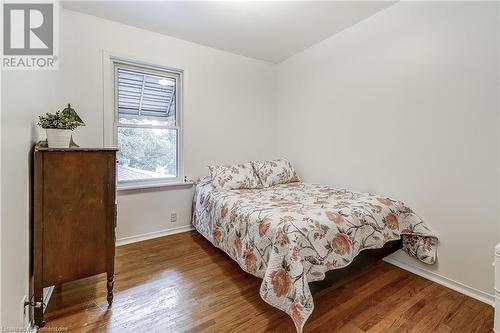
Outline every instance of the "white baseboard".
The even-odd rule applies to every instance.
[[[386,257],[383,260],[398,267],[420,276],[434,282],[471,297],[489,305],[494,306],[495,303],[494,296],[461,283],[432,272],[407,263],[402,262],[396,259]]]
[[[121,238],[116,240],[116,246],[120,246],[133,243],[165,236],[195,230],[191,225],[184,226],[168,229],[143,234],[127,237]]]

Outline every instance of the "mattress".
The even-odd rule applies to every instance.
[[[313,299],[308,283],[325,279],[325,272],[346,267],[362,250],[382,248],[386,242],[402,239],[402,248],[412,256],[425,263],[432,264],[436,261],[437,236],[431,232],[422,219],[402,202],[383,196],[333,188],[329,186],[299,182],[278,185],[261,189],[243,189],[237,190],[215,189],[206,177],[197,184],[193,204],[192,225],[216,247],[222,250],[238,263],[243,270],[262,279],[260,295],[264,301],[290,315],[298,332],[302,332],[304,324],[314,309]]]

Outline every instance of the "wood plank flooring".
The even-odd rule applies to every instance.
[[[243,272],[236,263],[195,232],[188,232],[124,246],[117,248],[114,302],[112,308],[107,308],[105,279],[104,275],[69,283],[55,289],[46,314],[46,331],[63,328],[71,332],[260,332],[295,332],[291,319],[284,313],[268,305],[259,296],[260,280]],[[384,262],[380,262],[354,276],[314,294],[315,309],[305,326],[304,332],[490,332],[493,325],[493,308],[480,302]]]

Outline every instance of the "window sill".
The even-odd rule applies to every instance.
[[[146,189],[153,188],[174,187],[190,187],[194,185],[194,182],[189,181],[187,182],[162,182],[147,184],[142,183],[132,184],[127,184],[117,185],[117,190],[118,192],[131,190]]]

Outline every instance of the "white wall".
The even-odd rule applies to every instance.
[[[2,213],[1,257],[2,263],[2,294],[1,307],[3,326],[20,326],[20,301],[28,293],[29,243],[29,153],[31,146],[39,137],[33,125],[37,115],[60,108],[70,101],[88,125],[76,131],[75,140],[82,146],[103,146],[103,112],[113,112],[113,110],[103,110],[103,76],[102,55],[104,49],[112,54],[149,61],[156,64],[183,69],[185,73],[184,123],[185,173],[191,179],[207,174],[206,166],[213,163],[232,163],[238,161],[271,157],[270,134],[270,119],[274,65],[202,46],[113,22],[61,9],[61,59],[59,72],[26,71],[4,72],[2,91]],[[118,216],[117,239],[189,225],[192,188],[163,188],[159,189],[121,192],[118,197]],[[178,223],[170,223],[170,214],[173,210],[178,213]]]
[[[1,190],[1,220],[2,226],[0,255],[2,263],[1,278],[1,284],[2,296],[0,302],[0,307],[2,314],[2,325],[6,327],[19,327],[21,323],[22,308],[21,303],[24,295],[29,295],[28,285],[29,273],[29,254],[30,248],[29,235],[30,219],[29,206],[30,152],[32,145],[37,139],[37,134],[34,127],[36,114],[40,114],[48,110],[53,110],[58,103],[55,94],[54,84],[55,76],[53,72],[41,71],[4,71],[2,75],[1,154],[2,165],[1,170],[2,185]]]
[[[1,190],[2,186],[2,180],[1,182],[2,176],[2,155],[0,150],[0,308],[2,307],[1,301],[2,297],[2,254],[1,256],[2,250],[2,216],[1,211],[2,213],[2,206],[1,208],[2,202],[1,198],[2,196]],[[0,148],[3,146],[1,145],[2,141],[1,118],[1,114],[2,106],[1,108],[2,100],[2,94],[0,93]],[[0,92],[2,91],[1,85],[2,81],[2,71],[0,71]],[[2,321],[2,311],[0,310],[0,327],[2,327],[3,326]]]
[[[385,194],[404,201],[418,213],[440,237],[437,266],[427,266],[398,253],[397,260],[423,268],[491,295],[493,291],[492,249],[498,240],[499,209],[498,178],[498,76],[499,30],[496,3],[463,3],[400,2],[289,59],[278,65],[277,152],[292,159],[303,179],[363,191]]]
[[[60,94],[62,103],[67,101],[76,107],[87,125],[79,131],[77,138],[79,144],[87,146],[98,146],[103,144],[103,112],[113,113],[113,110],[103,110],[103,75],[102,56],[103,50],[115,55],[185,70],[184,129],[185,173],[191,180],[207,173],[207,165],[214,163],[231,163],[244,160],[265,158],[271,156],[270,137],[271,90],[274,68],[272,64],[239,56],[95,17],[65,10],[63,16],[61,70],[64,74],[64,93]],[[119,192],[117,239],[182,226],[189,225],[192,192],[191,188],[164,189],[158,190]],[[174,211],[178,212],[178,223],[170,223],[170,213]]]

